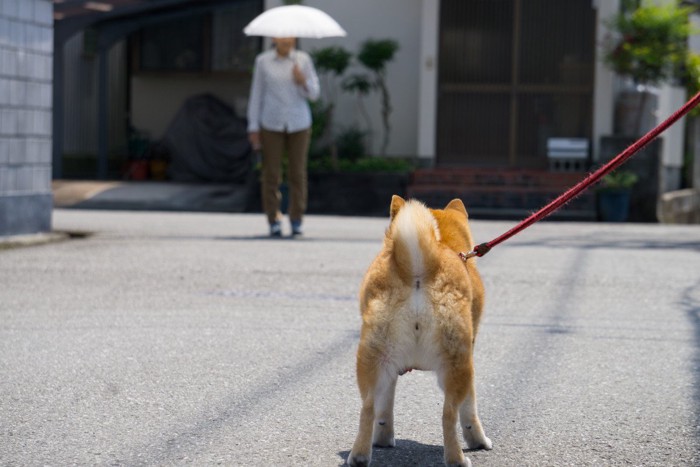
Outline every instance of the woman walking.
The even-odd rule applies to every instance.
[[[270,228],[270,236],[281,237],[282,233],[281,225],[282,215],[280,211],[281,195],[279,188],[282,181],[282,159],[285,152],[288,158],[289,214],[292,236],[302,235],[302,223],[307,204],[307,158],[311,134],[311,113],[308,101],[315,101],[320,93],[319,80],[311,59],[307,53],[295,49],[296,38],[273,38],[274,48],[260,54],[256,59],[248,107],[248,134],[253,150],[262,150],[262,203]]]

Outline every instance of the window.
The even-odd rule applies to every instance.
[[[205,63],[204,28],[205,16],[195,16],[155,25],[142,29],[140,41],[140,59],[139,68],[144,71],[203,71]]]
[[[216,71],[251,71],[253,66],[256,55],[260,52],[262,45],[261,37],[248,37],[243,32],[243,28],[263,10],[259,1],[243,1],[234,6],[222,11],[213,17],[212,40],[212,69]]]
[[[262,11],[262,2],[258,0],[241,0],[231,6],[213,13],[194,15],[145,27],[137,36],[136,47],[137,57],[134,63],[139,71],[158,72],[242,72],[251,71],[257,54],[261,50],[262,38],[245,36],[242,30],[250,21]]]

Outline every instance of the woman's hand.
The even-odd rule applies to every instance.
[[[293,78],[296,84],[302,86],[306,86],[306,78],[302,71],[300,69],[297,64],[294,64],[294,66],[292,70],[293,76]]]
[[[259,132],[252,132],[248,133],[248,138],[253,150],[257,151],[261,149],[260,134]]]

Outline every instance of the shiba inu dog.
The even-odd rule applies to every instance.
[[[445,463],[450,466],[469,466],[471,461],[463,455],[456,429],[458,418],[468,448],[492,449],[492,442],[485,435],[478,416],[474,382],[473,347],[484,303],[484,290],[474,259],[462,260],[458,253],[470,251],[474,247],[465,206],[459,199],[452,200],[443,210],[432,210],[416,200],[406,200],[393,195],[390,208],[391,221],[386,233],[382,250],[372,263],[364,278],[360,292],[360,305],[362,317],[361,335],[357,355],[357,379],[362,401],[359,432],[347,461],[350,466],[368,466],[371,460],[372,446],[395,447],[393,407],[396,383],[399,376],[412,369],[435,371],[444,394],[444,402],[442,419]]]

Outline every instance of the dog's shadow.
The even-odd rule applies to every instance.
[[[396,439],[396,447],[390,448],[373,447],[372,452],[372,466],[419,466],[423,467],[432,466],[444,466],[443,453],[443,445],[430,445],[422,444],[412,440],[408,440]],[[349,455],[350,451],[342,451],[337,453],[342,460],[339,466],[345,466]]]

